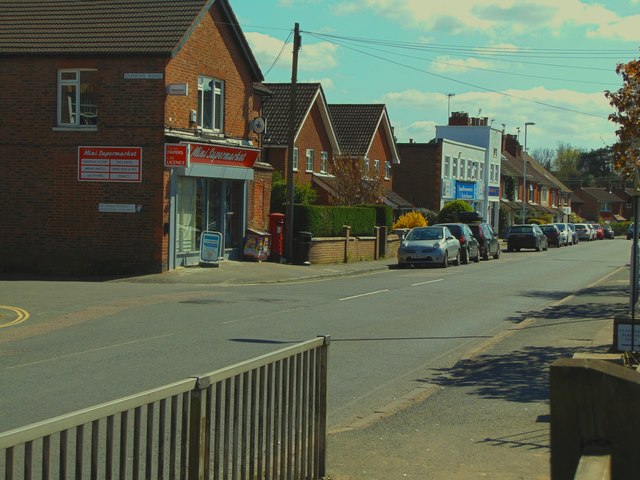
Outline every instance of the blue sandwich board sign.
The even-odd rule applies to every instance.
[[[220,232],[206,231],[201,234],[200,251],[200,262],[203,263],[218,266],[222,253],[222,235]]]

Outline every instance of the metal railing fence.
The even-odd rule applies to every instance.
[[[295,345],[219,370],[0,434],[0,472],[6,480],[22,479],[155,479],[184,480],[207,479],[259,479],[314,480],[324,478],[326,465],[327,368],[329,337],[325,336]]]

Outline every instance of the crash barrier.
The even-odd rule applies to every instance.
[[[5,480],[38,478],[83,479],[220,479],[322,479],[325,475],[326,439],[328,335],[286,348],[219,370],[0,434],[0,472]]]
[[[637,439],[640,428],[640,416],[637,411],[640,400],[640,375],[635,369],[609,361],[597,359],[566,358],[555,361],[550,368],[551,454],[551,480],[564,480],[621,479],[638,478],[637,457]]]

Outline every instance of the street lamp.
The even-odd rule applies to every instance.
[[[536,124],[533,122],[527,122],[523,125],[525,126],[524,141],[523,166],[523,188],[522,211],[522,223],[524,224],[526,220],[526,204],[528,201],[528,193],[526,189],[526,176],[527,154],[527,127]]]

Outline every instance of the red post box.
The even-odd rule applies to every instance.
[[[283,256],[284,248],[285,215],[281,213],[271,213],[269,216],[269,232],[271,235],[272,240],[271,253],[271,259],[274,261],[281,261]]]

